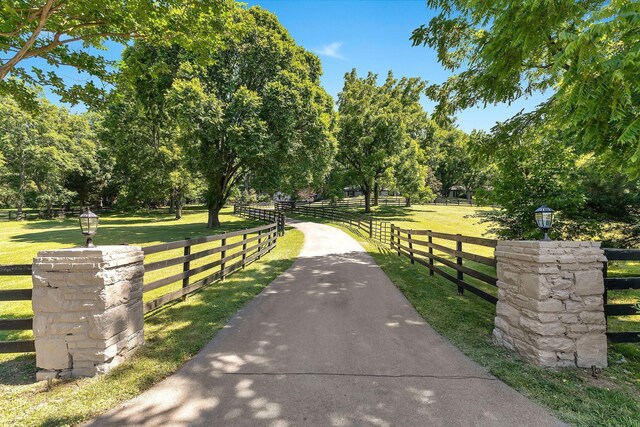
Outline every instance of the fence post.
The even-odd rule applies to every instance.
[[[184,248],[183,254],[186,258],[187,257],[191,254],[191,247],[190,242],[187,242],[187,244]],[[190,260],[187,258],[183,263],[183,273],[189,272],[190,268]],[[184,277],[182,281],[182,288],[185,288],[189,286],[190,278],[188,277]],[[188,295],[184,295],[182,299],[184,301],[186,301]],[[190,240],[190,236],[184,239],[186,240]]]
[[[429,246],[428,250],[429,254],[429,274],[430,276],[434,276],[433,265],[434,265],[433,254],[433,250],[432,246],[433,242],[432,231],[428,229],[428,240]]]
[[[462,237],[461,234],[457,234],[458,238],[456,245],[456,252],[457,250],[456,262],[458,266],[463,266],[463,259],[460,253],[463,249],[462,245],[462,241],[459,239]],[[459,296],[464,294],[464,289],[460,283],[460,282],[464,280],[464,276],[462,272],[458,270],[457,273],[457,278],[459,282],[458,285],[458,292]]]
[[[413,255],[413,250],[412,252],[413,247],[412,240],[411,242],[412,236],[411,231],[410,229],[408,233],[409,245],[409,250],[411,258],[410,259],[412,265],[416,264],[415,263]]]
[[[245,262],[246,256],[247,242],[246,244],[247,238],[247,233],[243,234],[243,242],[242,249],[243,253],[242,254],[242,268],[244,269],[246,265]]]
[[[397,247],[397,252],[398,256],[401,256],[400,241],[400,229],[392,224],[392,231],[391,229],[392,236],[392,240],[394,240]]]
[[[261,249],[261,245],[262,237],[261,239],[262,231],[263,230],[259,230],[258,233],[258,245],[257,249],[258,255],[257,259],[258,261],[261,257],[261,253],[260,255]]]
[[[373,238],[373,222],[372,218],[369,218],[369,237],[372,238]]]
[[[395,244],[395,238],[393,237],[394,235],[395,226],[392,222],[390,225],[390,232],[389,230],[390,238],[390,246],[391,250],[395,249],[393,248]]]
[[[223,248],[221,251],[221,255],[220,257],[221,263],[220,267],[221,281],[224,281],[225,276],[224,275],[225,264],[224,259],[226,256],[226,237],[223,237],[221,241],[221,248]],[[227,233],[225,232],[222,234],[224,235]]]

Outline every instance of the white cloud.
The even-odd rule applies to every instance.
[[[327,45],[322,46],[322,48],[314,50],[318,55],[339,59],[345,59],[343,55],[339,51],[343,44],[342,42],[334,42]]]

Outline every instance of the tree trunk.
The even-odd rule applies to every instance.
[[[168,213],[171,214],[175,213],[175,206],[177,201],[176,200],[175,190],[172,190],[169,201],[169,209]]]
[[[19,187],[18,191],[17,214],[17,219],[22,219],[23,210],[24,204],[25,193],[26,183],[26,169],[25,165],[24,150],[21,144],[19,151],[20,170],[19,175]]]
[[[466,191],[467,200],[470,205],[471,203],[471,192],[468,188]]]
[[[214,206],[210,206],[208,209],[208,220],[207,227],[210,228],[219,228],[221,225],[219,218],[219,214],[220,208],[218,208]]]
[[[374,197],[373,206],[378,206],[379,198],[379,186],[378,182],[375,182],[374,184],[374,188],[373,192]]]
[[[406,197],[405,200],[405,207],[411,207],[411,199],[410,197]]]
[[[183,207],[184,207],[186,201],[184,196],[181,191],[176,191],[176,192],[173,199],[174,201],[175,215],[175,219],[177,219],[178,220],[182,218]]]
[[[367,188],[363,191],[365,199],[365,213],[371,213],[371,190]]]

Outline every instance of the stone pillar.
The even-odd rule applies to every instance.
[[[92,376],[106,372],[120,363],[144,342],[142,292],[144,269],[143,264],[144,256],[140,247],[126,246],[103,246],[94,248],[78,248],[41,251],[33,261],[33,300],[34,321],[33,327],[36,351],[37,379]]]
[[[603,301],[604,285],[602,269],[605,258],[599,242],[545,241],[499,241],[496,250],[498,285],[498,299],[493,336],[496,343],[515,351],[533,364],[544,367],[564,367],[575,366],[587,368],[594,366],[602,368],[607,366],[607,350],[606,327]]]

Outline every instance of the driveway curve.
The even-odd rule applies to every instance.
[[[353,238],[334,227],[302,221],[293,225],[306,234],[303,250],[294,264],[233,318],[206,347],[177,372],[144,393],[87,424],[93,426],[143,425],[148,426],[533,426],[539,427],[563,425],[543,408],[493,377],[439,335],[426,323],[373,260]]]

